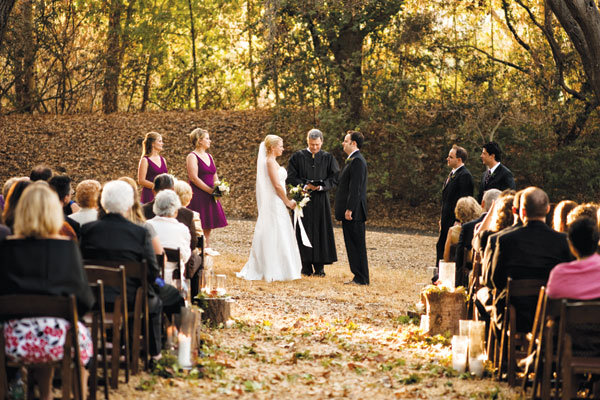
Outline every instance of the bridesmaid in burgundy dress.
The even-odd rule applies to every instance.
[[[165,159],[160,154],[163,148],[163,143],[162,136],[156,132],[147,133],[143,142],[143,152],[138,167],[138,182],[142,188],[141,199],[142,204],[152,201],[154,198],[154,194],[152,190],[153,186],[153,181],[156,176],[163,173],[168,173],[167,165]]]
[[[195,149],[186,157],[186,165],[189,181],[193,191],[193,197],[187,208],[199,213],[206,242],[207,254],[212,255],[217,253],[210,249],[209,244],[211,229],[223,227],[227,225],[227,221],[220,202],[212,196],[214,189],[214,182],[219,179],[216,170],[216,166],[212,157],[207,151],[211,143],[208,131],[200,128],[195,128],[189,135],[190,140]]]

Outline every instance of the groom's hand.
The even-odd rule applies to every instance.
[[[348,220],[352,220],[352,211],[350,210],[346,210],[345,213],[345,219]]]
[[[306,189],[313,191],[317,191],[319,190],[319,186],[315,186],[315,185],[309,183],[309,184],[306,185],[305,188]]]

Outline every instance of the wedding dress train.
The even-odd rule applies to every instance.
[[[236,276],[249,280],[281,281],[301,279],[301,262],[299,250],[288,210],[283,202],[278,196],[268,176],[266,164],[266,149],[263,141],[260,147],[257,165],[257,172],[256,191],[258,210],[258,217],[255,228],[249,260]],[[287,170],[281,166],[278,171],[279,182],[285,189],[285,180],[287,176]]]

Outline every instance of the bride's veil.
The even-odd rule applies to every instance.
[[[272,185],[269,178],[267,168],[267,158],[265,142],[263,141],[260,145],[258,154],[257,163],[256,188],[256,196],[257,206],[259,213],[265,207],[270,207],[269,203],[269,199],[271,199]]]

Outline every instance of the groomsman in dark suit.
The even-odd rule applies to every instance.
[[[362,133],[355,131],[348,131],[342,144],[344,152],[348,155],[343,169],[340,175],[338,187],[335,199],[335,218],[342,223],[345,244],[351,271],[354,275],[353,279],[345,284],[369,285],[369,275],[365,236],[365,222],[367,218],[366,193],[367,181],[367,164],[360,151],[364,141],[364,137]]]
[[[501,190],[510,189],[516,190],[516,186],[512,172],[507,167],[500,163],[502,158],[502,153],[499,145],[495,142],[489,142],[483,145],[481,156],[481,159],[483,163],[487,168],[483,175],[479,186],[478,201],[481,203],[484,191],[494,188]]]
[[[467,161],[467,151],[460,146],[454,145],[448,153],[447,162],[448,166],[452,169],[444,183],[442,191],[442,202],[441,217],[439,222],[440,230],[438,241],[436,247],[436,266],[439,260],[443,259],[444,248],[449,228],[456,222],[455,209],[457,201],[462,197],[473,195],[473,179],[471,174],[463,163]]]

